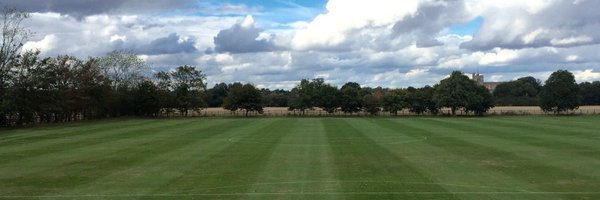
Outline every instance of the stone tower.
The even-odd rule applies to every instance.
[[[484,76],[480,74],[477,74],[473,73],[472,76],[472,81],[473,79],[476,83],[480,85],[484,85]]]

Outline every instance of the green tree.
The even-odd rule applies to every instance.
[[[427,87],[415,89],[407,89],[408,93],[406,99],[406,104],[410,111],[419,115],[420,115],[428,111],[431,107],[435,106],[435,104],[432,100],[432,88],[428,86]],[[433,111],[432,113],[438,113],[434,111]]]
[[[230,91],[226,98],[225,97],[223,108],[233,111],[237,111],[239,109],[245,111],[245,116],[248,116],[248,112],[255,111],[262,113],[263,111],[262,98],[260,90],[259,90],[251,84],[244,84],[236,83],[230,86]]]
[[[111,80],[113,89],[124,88],[132,88],[136,84],[143,81],[143,75],[144,71],[148,68],[144,61],[131,51],[125,50],[116,50],[109,53],[105,57],[100,58],[100,66],[102,71],[107,78]]]
[[[457,110],[466,108],[472,102],[476,101],[476,95],[474,90],[477,84],[459,71],[453,71],[449,78],[444,79],[436,86],[434,96],[433,94],[433,99],[436,103],[438,107],[446,107],[451,109],[452,115],[456,115]]]
[[[541,88],[540,82],[536,79],[532,77],[524,77],[516,80],[500,84],[494,89],[493,96],[495,97],[497,105],[508,106],[525,106],[538,105],[537,97]]]
[[[361,93],[361,88],[359,84],[354,82],[349,82],[345,84],[344,84],[340,90],[339,95],[339,100],[340,106],[342,111],[346,113],[353,113],[358,112],[362,109],[363,105],[363,100],[360,95]]]
[[[291,92],[286,90],[279,89],[273,90],[271,90],[264,88],[260,90],[263,97],[263,105],[266,107],[289,107],[289,104],[288,104]]]
[[[378,115],[381,110],[382,103],[382,99],[375,95],[371,94],[368,94],[363,97],[363,101],[364,111],[365,111],[373,116]]]
[[[173,84],[171,78],[171,74],[167,72],[162,71],[155,74],[154,75],[155,80],[157,83],[156,85],[158,90],[161,110],[161,115],[164,111],[164,114],[169,115],[174,112],[174,108],[177,107],[176,104],[176,99],[174,93],[172,92],[173,88]]]
[[[152,81],[146,80],[136,86],[133,92],[134,111],[135,115],[142,116],[148,116],[146,117],[156,116],[160,113],[161,106],[159,89]]]
[[[407,98],[407,91],[403,89],[394,89],[390,91],[383,97],[382,107],[383,105],[383,110],[390,113],[394,115],[398,115],[398,111],[400,111],[403,109],[408,107]]]
[[[439,112],[439,108],[437,104],[433,99],[433,98],[435,91],[434,87],[429,86],[425,86],[425,87],[419,89],[422,93],[425,106],[427,107],[427,111],[432,114],[436,116]]]
[[[469,102],[465,108],[466,111],[475,113],[477,115],[482,115],[487,112],[490,108],[494,107],[494,101],[492,96],[488,89],[486,87],[479,85],[474,85],[474,89],[473,90],[474,94],[474,98]]]
[[[333,114],[340,106],[338,98],[339,94],[338,95],[339,91],[338,88],[329,84],[323,84],[317,88],[318,92],[317,106],[324,110],[325,111],[330,114]]]
[[[296,87],[292,89],[290,101],[288,109],[291,110],[300,110],[304,114],[306,109],[313,109],[316,103],[315,97],[317,93],[316,86],[315,88],[315,83],[310,81],[304,78]]]
[[[0,125],[5,126],[11,125],[11,117],[17,113],[15,113],[14,100],[11,94],[14,76],[10,73],[15,67],[15,63],[19,62],[20,52],[23,45],[31,35],[30,31],[22,25],[23,21],[30,18],[30,14],[13,8],[4,7],[0,12],[0,60]]]
[[[559,70],[552,73],[550,77],[546,81],[539,96],[539,100],[541,109],[546,112],[551,112],[555,114],[560,114],[560,113],[578,108],[580,101],[578,94],[578,86],[572,73],[566,70]]]
[[[208,98],[207,103],[208,107],[221,107],[223,103],[224,99],[227,95],[229,91],[229,86],[225,83],[218,83],[220,84],[215,84],[212,88],[207,91],[208,95]]]
[[[206,90],[205,80],[206,76],[201,71],[196,69],[196,67],[184,65],[176,68],[175,71],[171,71],[171,77],[172,85],[175,95],[176,100],[175,102],[176,106],[179,110],[182,116],[188,116],[189,110],[193,110],[197,111],[202,108],[207,106],[203,99],[203,94]]]
[[[595,81],[591,83],[589,82],[584,82],[579,84],[580,92],[579,92],[581,99],[581,104],[584,105],[600,105],[600,81]]]

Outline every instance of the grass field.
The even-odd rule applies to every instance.
[[[521,117],[449,118],[250,118],[126,119],[78,123],[55,126],[0,131],[0,198],[41,199],[250,199],[519,199],[600,199],[600,116],[562,117],[525,116]]]

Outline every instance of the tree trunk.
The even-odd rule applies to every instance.
[[[246,108],[245,113],[245,117],[248,117],[248,112],[249,112]]]
[[[452,116],[455,116],[456,114],[456,109],[457,108],[453,107],[451,109]]]

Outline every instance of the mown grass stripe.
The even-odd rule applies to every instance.
[[[514,141],[520,143],[545,149],[550,153],[561,153],[576,154],[600,160],[600,150],[598,147],[600,144],[600,140],[591,140],[587,138],[580,138],[572,136],[567,132],[561,131],[557,131],[550,133],[541,131],[522,125],[508,124],[504,122],[499,122],[487,120],[473,119],[468,119],[466,120],[446,120],[446,122],[453,123],[466,127],[472,127],[478,130],[477,134],[498,138]],[[596,154],[590,155],[590,153],[598,153]]]
[[[29,187],[39,187],[50,184],[50,188],[36,190],[35,193],[40,194],[55,194],[60,192],[75,185],[82,185],[117,170],[126,168],[144,160],[152,158],[152,156],[178,145],[184,144],[193,140],[184,139],[180,140],[159,140],[162,138],[158,137],[150,140],[132,140],[132,142],[124,146],[112,146],[108,144],[108,148],[116,150],[111,153],[98,155],[91,152],[85,152],[79,157],[61,162],[56,166],[42,170],[12,178],[5,178],[1,179],[0,187],[5,188],[13,188],[17,190],[9,193],[19,193],[21,189],[26,189]],[[172,135],[174,137],[192,134],[203,129],[220,124],[213,121],[209,126],[170,128],[164,129],[161,131],[173,131],[180,130]],[[42,176],[44,181],[36,181]],[[193,120],[187,121],[185,122],[193,122]]]
[[[220,187],[232,185],[241,185],[254,183],[260,170],[264,165],[266,160],[279,140],[286,135],[295,124],[295,120],[269,119],[257,119],[267,121],[267,124],[258,129],[252,130],[238,140],[232,141],[231,145],[219,152],[213,155],[205,161],[200,163],[194,163],[195,167],[175,178],[165,183],[159,188],[151,193],[175,192],[174,191],[181,193],[223,192]],[[262,137],[267,138],[264,144],[258,144],[244,141],[252,141],[256,138]],[[236,188],[225,188],[226,191],[232,190],[240,192],[246,191],[248,186]],[[245,119],[251,120],[255,123],[254,119]]]
[[[579,125],[574,125],[568,122],[569,117],[560,117],[564,122],[555,121],[553,122],[547,123],[544,121],[552,117],[527,116],[529,117],[510,117],[512,118],[504,117],[500,117],[494,120],[501,121],[505,121],[516,124],[521,124],[525,125],[530,128],[538,130],[547,132],[550,134],[557,131],[564,131],[570,133],[570,135],[577,135],[583,137],[591,137],[598,136],[597,128],[586,128]],[[590,116],[591,118],[596,117],[594,116]],[[531,118],[528,121],[527,118]]]
[[[379,193],[369,198],[376,199],[391,198],[414,199],[426,198],[429,199],[458,199],[455,195],[450,193],[444,188],[436,184],[411,166],[403,160],[380,146],[365,135],[370,133],[361,132],[345,119],[324,119],[325,129],[328,138],[334,138],[342,136],[358,137],[363,143],[359,146],[349,144],[345,146],[332,146],[332,151],[334,154],[334,161],[337,171],[337,176],[340,180],[344,192],[359,192],[390,191],[403,192],[401,191],[444,192],[443,195],[436,194],[428,195],[403,195],[399,196],[393,193]],[[415,182],[422,183],[431,183],[431,185],[410,184]],[[359,181],[363,180],[366,182],[349,182],[345,180]],[[352,198],[352,195],[346,195],[345,198]],[[400,181],[398,182],[385,182],[387,181]]]
[[[36,142],[45,142],[50,139],[60,139],[71,136],[84,134],[88,132],[96,132],[102,130],[112,130],[118,127],[125,127],[142,125],[157,122],[158,120],[127,119],[121,119],[121,121],[107,120],[92,122],[80,122],[76,124],[57,124],[49,126],[15,129],[14,130],[8,129],[0,131],[0,145],[5,147],[9,145],[30,145]]]
[[[164,182],[168,181],[181,174],[182,171],[193,169],[192,163],[201,160],[205,160],[211,155],[230,144],[226,137],[232,136],[231,132],[247,126],[252,122],[247,120],[229,119],[221,123],[210,126],[199,126],[192,124],[193,128],[198,130],[186,135],[179,139],[185,141],[185,143],[179,143],[164,151],[151,156],[143,162],[131,166],[120,170],[115,170],[111,173],[92,182],[69,189],[67,194],[84,194],[96,191],[96,187],[103,187],[105,193],[124,193],[128,192],[147,193],[161,186]]]
[[[518,154],[501,149],[475,143],[466,140],[469,130],[465,130],[455,129],[432,119],[428,121],[424,120],[412,120],[408,123],[399,120],[394,122],[401,123],[406,126],[424,130],[433,136],[454,135],[461,137],[447,137],[435,139],[431,138],[427,140],[428,143],[442,147],[451,152],[462,155],[471,160],[472,164],[484,166],[490,170],[496,170],[521,181],[536,183],[535,186],[540,189],[535,191],[573,191],[584,192],[593,191],[600,186],[594,182],[592,178],[567,170],[546,165],[545,163],[525,158]],[[575,184],[559,184],[562,182],[567,182]],[[576,184],[574,181],[581,181],[581,184]],[[540,183],[554,183],[545,185]]]
[[[593,158],[580,156],[575,153],[569,153],[561,151],[551,151],[546,147],[540,147],[529,145],[519,141],[515,141],[514,138],[504,139],[496,135],[506,135],[506,133],[496,132],[496,134],[488,135],[488,130],[483,130],[472,127],[468,128],[459,124],[455,124],[451,121],[439,119],[432,119],[444,124],[444,127],[451,127],[452,129],[465,131],[469,136],[459,138],[462,140],[478,144],[516,154],[525,159],[529,159],[541,163],[550,167],[560,168],[561,170],[565,170],[588,177],[600,178],[600,174],[598,170],[600,167],[600,161]],[[481,136],[486,134],[485,139],[475,139],[470,136]],[[512,146],[518,148],[504,148],[507,146]],[[547,142],[548,146],[552,146],[552,144]],[[528,152],[526,154],[522,152]]]
[[[321,119],[313,118],[308,119],[298,119],[298,124],[284,137],[280,141],[270,155],[256,182],[250,186],[248,192],[280,192],[278,191],[299,192],[338,191],[342,189],[335,176],[335,169],[332,162],[333,158],[330,147],[325,136],[324,128]],[[327,199],[339,199],[341,196],[332,195]]]
[[[472,164],[470,159],[458,154],[448,151],[442,147],[429,144],[428,140],[431,134],[419,129],[415,129],[411,127],[406,127],[390,120],[377,120],[369,122],[377,127],[368,126],[369,128],[378,130],[383,134],[394,133],[404,135],[411,135],[414,137],[424,137],[428,139],[417,142],[405,143],[388,143],[381,145],[402,158],[425,174],[437,184],[445,188],[450,192],[454,192],[461,199],[472,199],[477,200],[481,198],[470,195],[466,195],[465,192],[514,192],[529,191],[536,190],[534,184],[528,183],[521,180],[510,177],[501,172],[489,169],[482,165]],[[532,198],[523,198],[529,200],[538,199],[542,200],[559,199],[545,196]],[[494,199],[493,195],[485,198],[488,199]],[[453,146],[451,142],[447,146]],[[357,126],[367,126],[362,124]]]
[[[64,154],[63,151],[75,151],[82,148],[86,148],[87,149],[95,145],[113,142],[126,139],[135,138],[141,136],[150,136],[161,131],[168,130],[172,128],[180,126],[187,123],[193,123],[193,120],[169,120],[145,125],[125,127],[119,127],[112,130],[109,129],[96,132],[92,132],[81,136],[71,137],[68,139],[61,141],[55,141],[39,144],[32,144],[24,150],[18,149],[11,149],[3,150],[4,152],[0,154],[0,158],[8,161],[9,162],[0,163],[0,167],[7,165],[14,165],[13,162],[18,162],[24,160],[37,160],[41,158],[48,157],[47,154]]]

